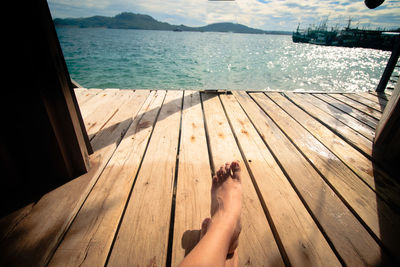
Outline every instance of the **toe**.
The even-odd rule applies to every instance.
[[[212,185],[215,186],[218,184],[218,176],[216,175],[214,175],[212,179]]]
[[[229,178],[227,177],[231,176],[231,168],[230,163],[226,162],[228,163],[225,163],[225,171],[224,169],[225,174],[225,178]]]
[[[239,180],[240,182],[240,175],[241,169],[239,163],[237,161],[233,161],[230,166],[232,174],[232,178],[235,179]]]
[[[218,170],[216,174],[217,174],[218,180],[218,182],[222,182],[224,180],[225,172],[224,167],[221,166],[219,170]]]

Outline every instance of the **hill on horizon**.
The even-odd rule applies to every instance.
[[[173,25],[165,22],[161,22],[148,15],[131,13],[132,12],[123,12],[113,17],[101,16],[95,16],[84,18],[67,18],[63,19],[59,18],[54,19],[54,23],[56,27],[68,27],[91,28],[100,28],[123,29],[140,29],[145,30],[184,31],[207,32],[228,32],[239,33],[262,34],[291,34],[291,32],[281,31],[267,31],[256,29],[240,24],[229,22],[215,23],[200,27],[191,27],[183,25]]]

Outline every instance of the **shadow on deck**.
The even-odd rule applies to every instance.
[[[201,221],[209,215],[211,178],[215,167],[237,158],[242,163],[244,200],[242,217],[243,225],[239,249],[240,266],[254,266],[305,265],[310,266],[359,265],[380,266],[397,265],[400,259],[399,237],[400,185],[384,168],[373,161],[374,155],[373,141],[375,128],[389,97],[371,93],[343,94],[256,92],[235,91],[224,93],[202,93],[194,91],[104,90],[75,89],[77,97],[94,152],[90,158],[91,168],[89,172],[44,195],[36,202],[0,219],[1,264],[6,266],[27,265],[33,266],[54,265],[139,265],[176,266],[198,241]]]

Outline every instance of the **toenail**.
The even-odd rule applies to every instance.
[[[218,183],[218,179],[215,175],[213,178],[213,183]]]

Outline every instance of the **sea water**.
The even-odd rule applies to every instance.
[[[337,91],[347,92],[375,90],[391,52],[369,49],[320,46],[308,44],[292,43],[291,36],[226,33],[156,31],[88,28],[58,28],[57,33],[71,78],[87,88],[154,89],[219,89],[274,90]]]

